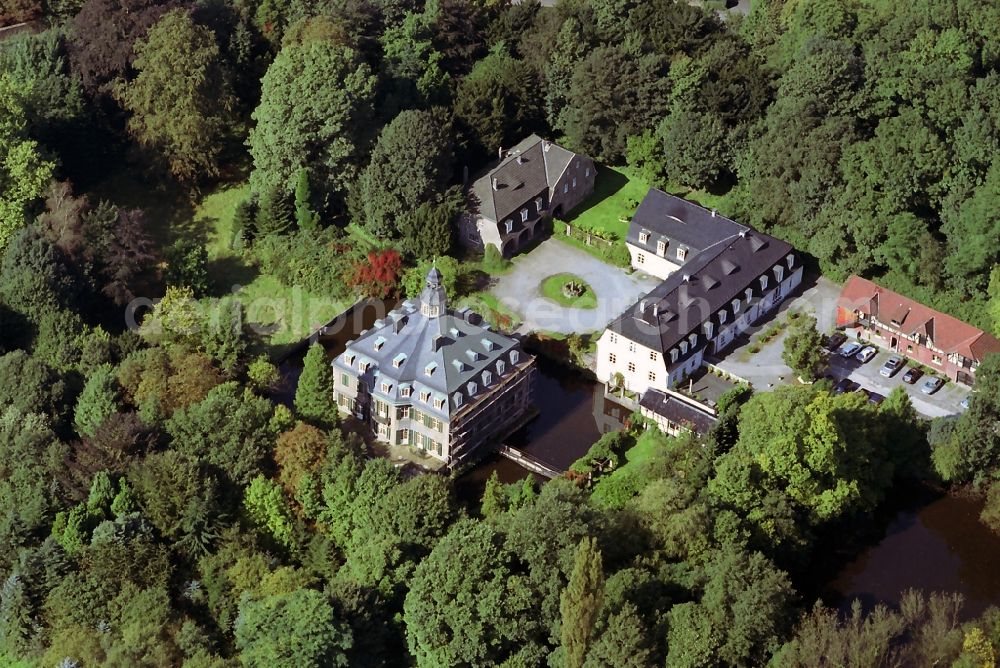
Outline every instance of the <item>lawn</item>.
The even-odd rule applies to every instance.
[[[624,455],[625,463],[609,474],[601,476],[594,487],[592,498],[600,504],[606,507],[621,508],[648,484],[650,473],[646,465],[651,460],[665,452],[675,440],[656,429],[651,428],[640,434],[635,443]]]
[[[640,176],[636,170],[628,167],[599,166],[593,194],[579,206],[568,214],[566,222],[592,229],[613,232],[621,241],[625,239],[629,223],[638,205],[650,190],[650,183]]]
[[[581,278],[571,273],[561,273],[545,278],[541,283],[540,289],[543,296],[565,307],[588,309],[594,309],[597,305],[596,295],[591,287]],[[573,283],[582,288],[582,292],[577,296],[568,296],[564,293],[564,289],[569,283]]]

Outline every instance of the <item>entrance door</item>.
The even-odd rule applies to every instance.
[[[895,352],[897,351],[898,342],[897,337],[893,336],[892,335],[890,345],[890,349]]]

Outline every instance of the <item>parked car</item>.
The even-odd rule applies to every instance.
[[[833,390],[835,394],[841,394],[849,392],[853,392],[859,390],[861,386],[858,383],[847,378],[844,378],[835,385]]]
[[[903,359],[900,356],[894,355],[887,359],[880,369],[880,375],[884,377],[890,377],[894,375],[903,367],[904,363]]]
[[[938,391],[943,386],[944,382],[942,379],[935,377],[929,377],[920,388],[922,393],[930,395]]]
[[[825,348],[832,352],[837,350],[842,344],[846,342],[848,337],[842,332],[836,332],[826,338]]]
[[[837,351],[840,356],[846,358],[853,357],[858,351],[862,349],[862,345],[855,341],[849,341],[840,346],[840,347]]]
[[[881,404],[886,398],[884,395],[866,390],[866,393],[868,397],[868,403],[876,405]]]
[[[909,384],[913,384],[924,374],[921,370],[915,367],[910,367],[902,377],[903,382]]]
[[[867,346],[856,354],[856,359],[862,363],[867,363],[877,355],[877,349],[873,346]]]

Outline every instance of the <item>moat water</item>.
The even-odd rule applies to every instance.
[[[885,531],[852,558],[821,588],[824,600],[846,610],[854,599],[860,599],[868,610],[878,603],[897,605],[906,589],[914,588],[925,591],[958,592],[966,599],[962,614],[967,619],[978,615],[991,605],[1000,606],[1000,538],[978,520],[982,501],[943,495],[925,489],[898,503],[885,525]],[[539,413],[505,442],[557,468],[564,469],[585,453],[604,431],[617,428],[624,415],[605,400],[600,385],[582,374],[539,357],[534,399]],[[471,504],[480,498],[487,480],[494,471],[503,483],[513,483],[528,477],[542,478],[498,455],[488,455],[457,481],[458,495]],[[384,307],[362,309],[343,326],[321,340],[331,358],[342,351],[345,343],[386,313]],[[282,363],[284,383],[275,398],[290,403],[301,367],[304,347]]]

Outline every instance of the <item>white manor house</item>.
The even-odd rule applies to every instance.
[[[596,377],[604,383],[641,394],[650,388],[663,391],[672,389],[702,365],[704,355],[724,350],[737,336],[775,308],[801,283],[803,268],[794,248],[785,242],[732,221],[692,203],[652,190],[637,212],[628,234],[630,250],[638,268],[655,267],[653,273],[666,279],[606,328],[597,343]]]

